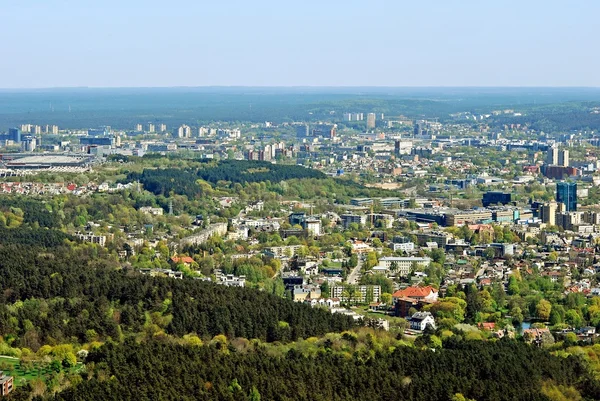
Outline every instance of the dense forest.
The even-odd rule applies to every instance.
[[[128,333],[164,334],[183,335],[193,332],[202,337],[210,337],[221,334],[233,337],[257,338],[266,341],[287,341],[302,337],[320,335],[333,331],[341,331],[355,326],[351,318],[291,302],[264,292],[243,288],[232,288],[190,279],[181,280],[144,276],[131,271],[115,269],[115,264],[103,250],[91,245],[65,246],[52,249],[14,245],[0,245],[0,328],[0,336],[13,338],[13,346],[28,347],[35,351],[43,344],[75,340],[82,342],[90,341],[90,329],[95,339],[119,339]]]
[[[67,401],[86,400],[275,400],[287,401],[314,400],[332,401],[353,400],[421,400],[425,401],[450,400],[457,394],[476,400],[549,400],[545,393],[560,391],[564,394],[580,394],[589,399],[600,399],[600,388],[580,361],[575,357],[560,358],[526,344],[513,342],[445,341],[444,348],[431,351],[402,346],[389,350],[374,351],[367,357],[358,351],[348,357],[334,351],[335,345],[330,341],[314,356],[307,356],[295,349],[280,354],[258,346],[250,350],[239,344],[226,346],[219,342],[197,347],[155,341],[139,344],[129,340],[123,345],[108,344],[87,356],[89,369],[82,383],[57,395],[55,399]]]
[[[323,173],[300,166],[278,165],[267,162],[255,161],[224,160],[216,164],[208,164],[197,170],[190,170],[170,168],[166,169],[145,169],[142,173],[132,172],[128,174],[126,182],[139,181],[145,189],[157,195],[168,195],[172,193],[179,195],[185,195],[190,198],[194,198],[202,194],[202,188],[196,180],[200,179],[215,184],[221,181],[232,183],[278,182],[291,179],[314,178],[326,178]]]
[[[219,181],[227,181],[235,183],[254,182],[278,182],[291,179],[312,178],[326,178],[322,172],[300,166],[292,165],[285,165],[273,164],[269,162],[254,161],[223,160],[216,165],[201,169],[198,174],[203,180],[215,183]]]

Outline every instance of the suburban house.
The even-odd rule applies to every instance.
[[[5,396],[9,394],[14,388],[13,381],[13,377],[11,376],[6,375],[3,371],[0,371],[0,396]]]
[[[428,324],[432,326],[431,327],[435,329],[435,320],[430,312],[417,312],[409,319],[410,325],[411,330],[424,331]]]
[[[526,342],[534,344],[540,346],[547,344],[554,344],[554,339],[548,328],[531,328],[523,330],[523,337]]]
[[[172,257],[171,258],[171,262],[176,265],[178,264],[182,264],[187,267],[190,267],[193,262],[194,262],[193,258],[192,258],[188,256],[174,256]]]

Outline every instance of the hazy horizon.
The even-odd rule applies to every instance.
[[[431,0],[407,3],[388,0],[377,0],[368,3],[357,0],[291,3],[268,0],[253,1],[227,0],[218,3],[177,0],[166,3],[157,0],[105,1],[101,3],[86,3],[67,0],[35,0],[28,2],[7,2],[1,9],[0,35],[11,40],[3,43],[2,55],[4,60],[0,65],[0,87],[4,89],[194,87],[472,87],[600,87],[600,75],[595,72],[600,57],[595,50],[595,19],[600,11],[600,3],[589,0],[570,4],[553,0],[486,2],[467,0],[456,3]]]

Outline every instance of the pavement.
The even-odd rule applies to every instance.
[[[353,285],[357,284],[360,277],[360,273],[362,268],[363,263],[363,259],[362,256],[359,256],[357,266],[353,269],[347,277],[346,283]]]

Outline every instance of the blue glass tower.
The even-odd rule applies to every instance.
[[[577,211],[577,184],[575,183],[560,182],[557,184],[556,201],[565,205],[567,212]]]

